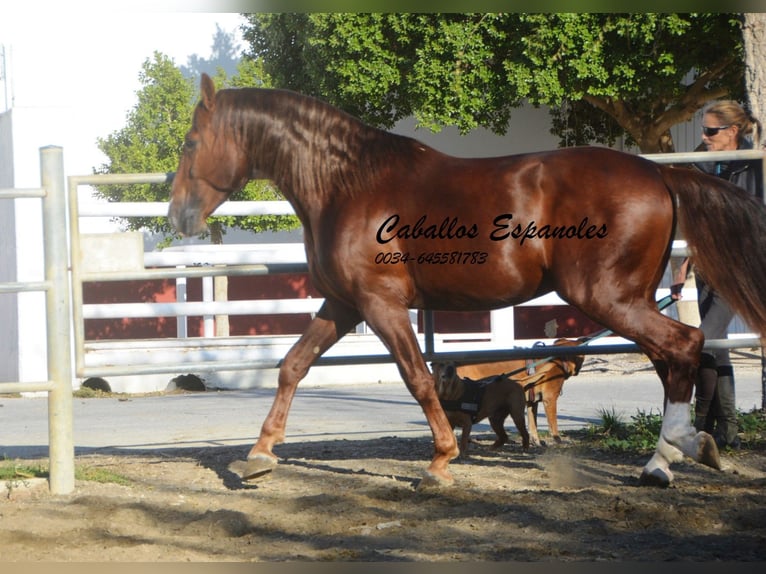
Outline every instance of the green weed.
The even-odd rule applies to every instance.
[[[39,462],[32,463],[16,461],[0,458],[0,482],[10,483],[35,478],[49,478],[49,469],[46,464]],[[118,473],[99,467],[84,465],[75,465],[75,479],[77,480],[101,483],[111,483],[123,485],[132,484],[130,479]]]
[[[579,433],[583,441],[596,448],[613,452],[643,454],[649,453],[655,449],[658,441],[662,423],[662,413],[648,412],[638,410],[636,414],[630,417],[630,422],[626,422],[612,409],[600,411],[601,421],[591,425]],[[750,449],[766,449],[766,412],[759,410],[754,410],[746,413],[741,411],[738,414],[738,422],[742,447]]]

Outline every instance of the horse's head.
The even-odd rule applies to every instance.
[[[183,235],[194,235],[206,230],[206,218],[234,192],[244,187],[251,175],[247,152],[236,140],[222,120],[225,113],[221,111],[214,85],[210,77],[203,73],[201,83],[201,99],[194,111],[192,126],[185,139],[183,152],[173,182],[170,199],[169,216],[172,226]]]

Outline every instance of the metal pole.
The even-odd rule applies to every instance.
[[[67,245],[67,206],[64,180],[63,151],[61,147],[49,146],[40,149],[42,186],[46,189],[46,196],[43,200],[43,222],[45,265],[45,275],[51,286],[46,295],[47,311],[47,348],[48,378],[55,384],[48,396],[49,428],[50,488],[52,494],[70,494],[74,489],[74,464],[71,335],[68,250]]]
[[[187,281],[186,277],[176,278],[176,302],[186,303],[187,299]],[[182,339],[188,338],[188,316],[184,315],[176,317],[177,331],[177,338]]]
[[[424,354],[426,360],[430,360],[434,353],[434,320],[433,311],[429,309],[423,311],[424,329],[424,343],[425,347]]]
[[[204,277],[202,280],[202,291],[203,289],[202,298],[203,302],[209,304],[214,301],[214,283],[212,277]],[[204,337],[215,337],[215,330],[214,315],[203,315],[203,331]]]

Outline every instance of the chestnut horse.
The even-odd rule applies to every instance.
[[[251,479],[269,472],[278,464],[272,446],[284,440],[287,416],[298,384],[315,360],[362,320],[366,321],[390,351],[405,383],[422,408],[433,435],[434,455],[421,484],[451,484],[448,462],[459,454],[455,437],[443,411],[408,316],[408,308],[473,311],[505,307],[554,291],[599,324],[637,343],[653,363],[665,389],[664,418],[656,451],[641,473],[641,484],[667,486],[673,479],[670,465],[686,456],[720,469],[719,453],[711,436],[690,425],[690,400],[704,338],[701,331],[660,314],[653,297],[668,260],[677,221],[691,249],[696,268],[754,329],[762,334],[766,325],[766,209],[754,199],[726,181],[688,170],[665,167],[639,157],[602,148],[582,147],[504,157],[468,159],[447,156],[413,139],[378,130],[321,101],[288,91],[251,88],[215,90],[210,77],[202,76],[201,94],[173,183],[169,209],[170,222],[184,236],[203,232],[209,214],[252,178],[270,178],[290,202],[302,224],[311,283],[326,297],[323,306],[281,363],[275,399],[249,455],[243,479]]]

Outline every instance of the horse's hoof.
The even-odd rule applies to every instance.
[[[277,459],[266,455],[256,455],[248,459],[242,474],[242,480],[246,481],[257,479],[271,472],[277,465]]]
[[[644,469],[639,480],[639,486],[648,486],[662,488],[666,488],[670,485],[671,477],[663,470],[659,468],[656,468],[651,471]]]
[[[441,476],[433,473],[429,471],[425,471],[423,477],[417,485],[417,490],[430,489],[438,489],[448,487],[454,485],[454,479],[447,473]]]
[[[710,434],[703,432],[699,432],[696,437],[698,442],[697,452],[697,456],[696,460],[700,463],[718,470],[722,469],[718,446],[714,439]]]

